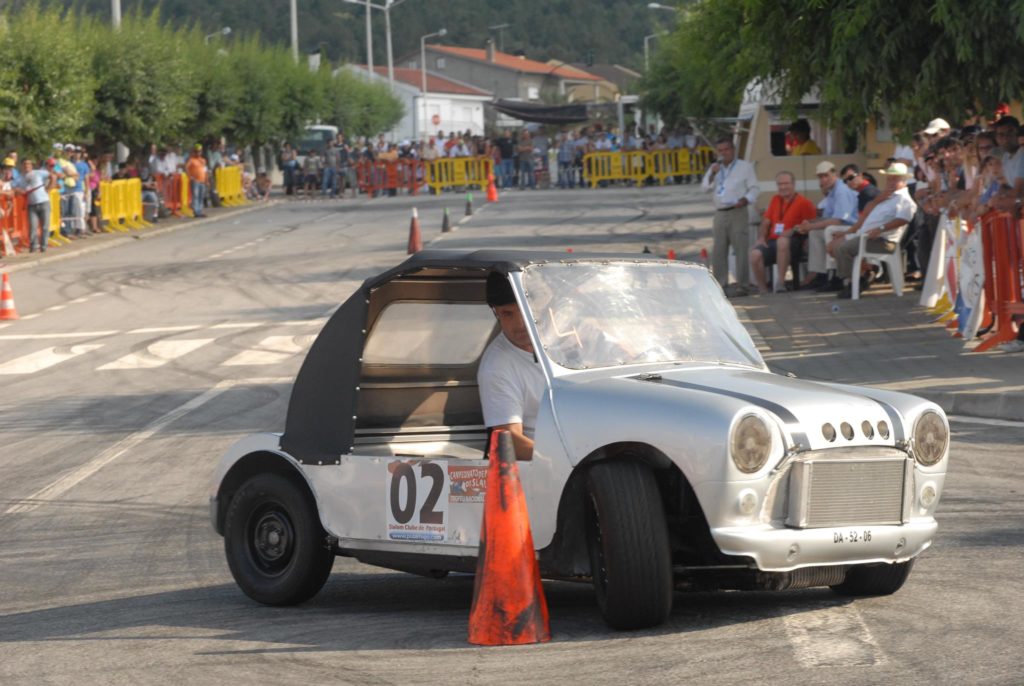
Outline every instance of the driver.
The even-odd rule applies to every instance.
[[[485,425],[491,430],[507,430],[512,436],[517,460],[528,460],[532,457],[536,422],[541,395],[546,384],[541,367],[536,357],[526,324],[507,276],[493,271],[488,277],[486,285],[486,300],[500,325],[501,331],[490,343],[482,356],[477,376]]]

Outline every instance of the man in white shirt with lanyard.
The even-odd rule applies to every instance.
[[[712,270],[715,277],[723,288],[728,284],[728,249],[732,246],[736,256],[736,284],[731,292],[736,295],[747,295],[749,291],[749,262],[745,257],[750,251],[749,239],[750,221],[747,207],[756,201],[759,193],[756,176],[752,165],[744,160],[737,159],[734,145],[731,139],[722,139],[715,144],[719,160],[711,165],[702,182],[702,189],[707,193],[712,193],[716,211],[713,220]]]
[[[535,355],[527,326],[508,277],[498,272],[492,272],[487,279],[486,298],[502,330],[490,343],[482,356],[477,375],[480,392],[484,424],[489,430],[506,430],[511,434],[517,459],[528,460],[532,457],[536,424],[541,395],[547,387],[543,371]]]

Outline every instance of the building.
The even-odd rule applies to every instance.
[[[498,51],[490,39],[482,49],[431,44],[426,46],[427,70],[489,92],[499,99],[539,102],[543,100],[564,102],[579,89],[578,96],[586,96],[588,85],[591,93],[602,82],[601,78],[563,62],[546,63]],[[420,69],[420,52],[399,60],[409,68]]]
[[[427,93],[422,92],[422,74],[419,68],[396,67],[394,69],[394,94],[403,104],[405,112],[403,118],[390,133],[392,140],[419,140],[442,131],[470,132],[474,135],[483,135],[485,119],[484,104],[491,100],[491,94],[481,89],[432,72],[427,72]],[[388,84],[388,69],[383,66],[375,66],[372,81]],[[366,65],[347,65],[343,68],[364,79],[369,76]]]

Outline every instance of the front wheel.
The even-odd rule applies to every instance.
[[[257,601],[269,605],[288,605],[300,603],[314,596],[328,579],[335,556],[325,545],[326,534],[320,524],[317,511],[307,492],[292,481],[280,475],[265,473],[252,477],[242,485],[232,498],[225,520],[225,551],[229,567],[236,582],[245,594]]]
[[[653,474],[647,466],[637,461],[613,461],[598,463],[591,468],[588,475],[588,543],[593,581],[599,607],[606,622],[615,629],[642,629],[663,623],[671,613],[673,590],[672,567],[668,533],[659,490]]]
[[[856,565],[848,570],[845,580],[841,583],[830,587],[836,593],[847,596],[879,596],[893,594],[903,586],[913,567],[914,559],[906,562],[891,564],[874,564]]]

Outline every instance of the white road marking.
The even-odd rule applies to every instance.
[[[947,415],[947,419],[952,422],[975,424],[1002,427],[1024,428],[1024,422],[1020,421],[970,417],[962,416],[955,416]]]
[[[35,313],[34,314],[26,315],[19,318],[22,320],[30,320],[38,317],[40,313]]]
[[[208,327],[211,329],[238,329],[253,328],[265,326],[265,322],[261,322],[245,323],[240,322],[236,323],[224,323]]]
[[[9,361],[0,365],[0,375],[12,375],[29,374],[43,370],[80,355],[84,354],[101,347],[101,343],[90,345],[80,345],[68,347],[50,347]]]
[[[292,378],[265,378],[242,380],[223,380],[210,389],[174,409],[150,423],[146,428],[119,441],[96,457],[8,508],[3,514],[7,515],[30,512],[47,503],[55,500],[98,471],[156,434],[168,425],[207,403],[227,390],[240,385],[258,385],[291,382]]]
[[[93,331],[45,334],[12,334],[0,335],[0,340],[26,340],[49,339],[78,338],[82,338],[108,336],[120,333],[118,330],[108,330],[106,331]]]
[[[109,370],[140,369],[151,369],[160,367],[171,361],[181,357],[210,343],[216,339],[208,338],[200,339],[174,339],[157,341],[150,345],[143,351],[130,353],[112,362],[98,367],[96,371]]]
[[[47,312],[58,311],[65,309],[67,305],[65,304],[61,304],[63,305],[58,305],[50,307],[45,310],[43,310]]]
[[[327,320],[326,318],[316,318],[318,319],[300,320],[292,320],[274,323],[275,325],[284,326],[321,326],[325,324]]]
[[[222,364],[226,366],[262,366],[282,363],[296,354],[304,352],[312,342],[314,336],[267,336],[254,347],[239,353]]]
[[[78,303],[86,302],[89,298],[89,296],[84,296],[72,300],[67,304],[80,304]]]
[[[805,668],[868,665],[880,665],[886,663],[886,657],[875,641],[861,614],[853,604],[790,614],[783,616],[784,625],[798,662]]]
[[[143,334],[154,333],[173,332],[194,330],[200,328],[200,325],[184,325],[180,326],[174,326],[156,327],[135,329],[125,332],[129,334]]]

